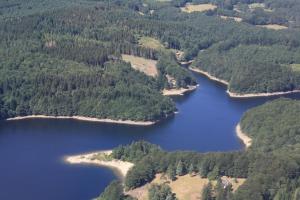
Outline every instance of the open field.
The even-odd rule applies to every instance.
[[[300,72],[300,64],[293,64],[289,65],[291,66],[293,71],[295,71]]]
[[[213,10],[217,8],[217,6],[212,4],[200,4],[196,5],[188,3],[183,7],[181,7],[181,10],[184,12],[190,13],[195,12],[202,12],[210,10]]]
[[[249,4],[248,7],[251,9],[255,9],[260,8],[264,9],[265,8],[265,4],[263,3],[251,3],[253,4]]]
[[[176,181],[171,181],[167,179],[164,175],[160,174],[157,174],[156,177],[151,183],[139,188],[129,191],[128,194],[135,197],[139,200],[148,200],[148,190],[151,184],[168,184],[176,195],[176,197],[180,200],[197,200],[201,199],[201,192],[205,186],[210,182],[207,178],[202,178],[198,175],[196,175],[192,176],[188,175],[177,177]],[[232,184],[233,191],[236,191],[238,187],[242,185],[245,181],[247,179],[242,179],[238,178],[236,179],[223,176],[222,178],[222,182]],[[212,185],[216,185],[216,181],[212,181]]]
[[[157,61],[149,59],[147,59],[140,57],[129,55],[127,55],[123,54],[122,57],[123,60],[127,62],[130,62],[132,67],[136,70],[140,71],[144,73],[149,76],[155,77],[158,75],[158,71],[156,65]]]
[[[289,28],[288,27],[276,24],[269,24],[267,25],[256,25],[257,27],[261,27],[273,30],[281,30]]]
[[[254,11],[256,9],[262,9],[267,12],[271,12],[274,10],[268,9],[267,9],[264,3],[251,3],[253,4],[249,4],[248,6],[251,11]]]
[[[154,38],[150,37],[141,37],[139,40],[139,45],[147,48],[158,49],[156,50],[163,49],[165,48],[162,43],[158,40]]]
[[[220,15],[221,18],[225,20],[233,20],[237,22],[241,22],[242,20],[242,18],[238,17],[232,17],[228,16]]]

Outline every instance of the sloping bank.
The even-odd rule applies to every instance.
[[[182,96],[197,89],[198,86],[199,88],[199,85],[189,85],[185,88],[181,88],[165,89],[163,90],[162,93],[164,96]]]
[[[246,149],[250,147],[252,143],[252,139],[245,133],[242,130],[240,125],[239,123],[236,127],[236,133],[238,137],[243,143],[245,145]]]
[[[131,125],[143,126],[147,126],[152,125],[158,122],[159,121],[139,121],[125,120],[121,120],[105,119],[95,118],[80,116],[55,116],[37,115],[30,115],[28,116],[20,116],[12,118],[8,118],[7,121],[19,120],[30,119],[71,119],[83,121],[99,122],[104,123],[124,124]]]
[[[229,91],[229,89],[226,91],[230,97],[237,98],[243,98],[260,97],[274,96],[290,94],[295,93],[300,93],[300,90],[294,90],[281,92],[263,93],[250,93],[242,94]],[[229,82],[225,80],[220,79],[210,74],[209,73],[198,68],[193,67],[189,67],[190,70],[201,74],[206,76],[210,79],[214,81],[216,81],[223,84],[227,86],[229,86]]]

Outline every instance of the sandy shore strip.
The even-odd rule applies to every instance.
[[[164,89],[162,92],[163,95],[166,96],[181,96],[188,92],[190,92],[196,90],[199,85],[195,85],[193,86],[188,86],[188,88],[171,89]]]
[[[259,97],[263,97],[274,96],[290,94],[295,93],[300,93],[300,90],[296,90],[281,92],[265,93],[256,93],[242,94],[234,93],[227,90],[227,94],[228,93],[230,97],[238,98],[242,98]]]
[[[83,121],[97,122],[106,123],[124,124],[128,125],[147,126],[152,125],[158,122],[159,121],[139,121],[125,120],[121,120],[103,119],[95,118],[80,116],[55,116],[37,115],[31,115],[27,116],[21,116],[5,119],[8,121],[16,120],[33,119],[71,119]]]
[[[209,73],[199,69],[200,68],[190,67],[189,68],[190,70],[204,75],[208,77],[210,79],[214,81],[219,82],[223,84],[228,86],[229,84],[230,83],[226,81],[218,78],[210,74]]]
[[[233,98],[243,98],[260,97],[265,97],[283,95],[295,93],[300,93],[300,90],[296,90],[280,92],[264,93],[250,93],[242,94],[231,92],[228,90],[226,91],[229,96]],[[207,72],[204,71],[194,67],[189,67],[190,70],[204,75],[208,77],[210,79],[214,81],[220,82],[221,83],[227,86],[229,85],[229,82],[226,81],[218,78],[214,76],[213,76]]]
[[[129,170],[135,165],[132,163],[114,159],[110,159],[109,157],[112,153],[111,149],[106,151],[93,152],[91,153],[83,154],[71,156],[66,156],[64,160],[68,163],[73,164],[85,164],[102,166],[114,169],[115,170],[121,175],[121,178],[124,178]]]
[[[252,139],[244,133],[241,129],[241,127],[239,123],[236,127],[236,133],[238,137],[244,144],[246,148],[246,149],[250,147],[252,143]]]

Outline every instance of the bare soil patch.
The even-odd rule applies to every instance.
[[[198,4],[196,5],[188,3],[183,7],[181,7],[181,10],[184,12],[190,13],[195,12],[202,12],[210,10],[213,10],[217,8],[217,6],[212,4]]]
[[[257,25],[257,27],[261,27],[273,30],[283,30],[289,28],[286,26],[275,24],[269,24],[267,25]]]
[[[122,57],[123,60],[127,62],[130,62],[132,67],[136,70],[137,70],[144,73],[149,76],[155,77],[158,75],[158,71],[156,66],[157,62],[157,61],[149,59],[147,59],[140,57],[129,55],[123,54]]]

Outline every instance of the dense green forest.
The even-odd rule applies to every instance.
[[[256,45],[240,45],[236,47],[224,50],[222,49],[222,45],[216,45],[204,52],[199,54],[194,64],[203,70],[207,71],[215,76],[225,80],[229,82],[229,90],[238,93],[257,93],[262,92],[267,93],[281,91],[286,91],[295,90],[300,88],[300,73],[294,71],[290,65],[290,63],[300,63],[300,49],[294,49],[281,45],[264,46]]]
[[[207,177],[212,180],[225,175],[238,178],[247,178],[246,182],[234,193],[225,189],[219,188],[219,194],[227,194],[217,199],[252,200],[290,199],[295,200],[299,197],[300,179],[300,153],[299,149],[300,123],[300,101],[282,98],[273,101],[247,111],[242,118],[240,123],[242,128],[253,140],[252,146],[246,151],[222,153],[207,153],[203,154],[194,152],[185,152],[181,151],[173,152],[167,152],[163,150],[158,146],[142,141],[133,143],[126,146],[122,145],[114,149],[112,154],[114,158],[135,163],[135,165],[128,173],[125,182],[126,189],[136,188],[149,182],[153,179],[156,173],[166,173],[172,181],[175,175],[182,176],[192,171],[197,173],[203,177]]]
[[[47,1],[31,0],[27,1],[13,0],[15,1],[1,0],[0,5],[0,106],[0,119],[22,115],[36,114],[59,115],[80,115],[103,118],[141,120],[156,120],[164,118],[175,111],[175,106],[171,99],[161,96],[161,89],[170,87],[165,74],[172,75],[176,80],[177,88],[197,84],[190,72],[179,65],[173,51],[157,50],[139,45],[138,39],[143,36],[151,37],[160,41],[166,49],[184,50],[183,60],[195,59],[194,65],[230,82],[229,91],[240,93],[249,93],[287,91],[300,88],[300,71],[291,67],[300,62],[300,31],[294,28],[278,31],[263,29],[244,23],[221,19],[213,13],[207,12],[184,13],[178,8],[188,2],[179,0],[169,1],[133,0],[124,1],[114,0],[107,1],[101,0],[95,1],[79,0]],[[129,54],[157,60],[159,73],[158,78],[150,78],[139,72],[135,71],[121,59],[121,54]],[[191,3],[214,3],[221,9],[230,10],[232,6],[227,6],[228,2],[232,5],[250,4],[256,1],[222,1],[196,0]],[[276,0],[265,1],[266,7],[284,7]],[[297,22],[297,13],[291,11],[287,17]],[[290,1],[288,5],[294,9],[297,2]],[[279,10],[285,13],[287,8]]]
[[[300,71],[291,66],[300,65],[300,0],[179,0],[165,1],[143,0],[51,0],[0,0],[0,119],[18,116],[37,114],[74,116],[79,115],[102,118],[139,120],[144,121],[162,119],[176,111],[175,104],[170,98],[162,96],[161,90],[169,87],[165,75],[170,74],[176,79],[177,87],[197,84],[192,74],[180,65],[172,51],[157,50],[139,45],[138,39],[144,36],[157,39],[167,49],[184,51],[183,61],[194,60],[193,65],[229,82],[229,90],[240,94],[285,91],[300,89]],[[200,154],[195,152],[166,152],[159,147],[145,142],[137,142],[127,146],[121,146],[113,150],[113,158],[134,162],[135,166],[128,174],[124,184],[126,189],[136,188],[152,180],[157,172],[166,172],[171,180],[177,175],[183,175],[192,171],[210,179],[217,179],[222,175],[247,178],[246,183],[234,194],[219,199],[267,200],[276,199],[299,199],[300,188],[299,125],[300,108],[299,101],[280,99],[248,111],[241,120],[242,129],[253,138],[253,143],[249,150],[237,152]],[[154,78],[137,71],[121,59],[121,54],[128,54],[156,60],[159,76]],[[214,3],[218,9],[204,12],[184,13],[179,9],[187,3]],[[131,199],[122,194],[123,186],[118,182],[113,182],[98,199],[111,199],[111,194],[117,199]],[[168,188],[156,186],[151,189],[153,196],[175,198]],[[289,27],[283,30],[269,30],[256,25],[277,24]],[[241,18],[242,22],[220,19],[221,15]],[[264,3],[263,7],[250,8],[252,3]],[[228,191],[220,191],[223,195]]]

